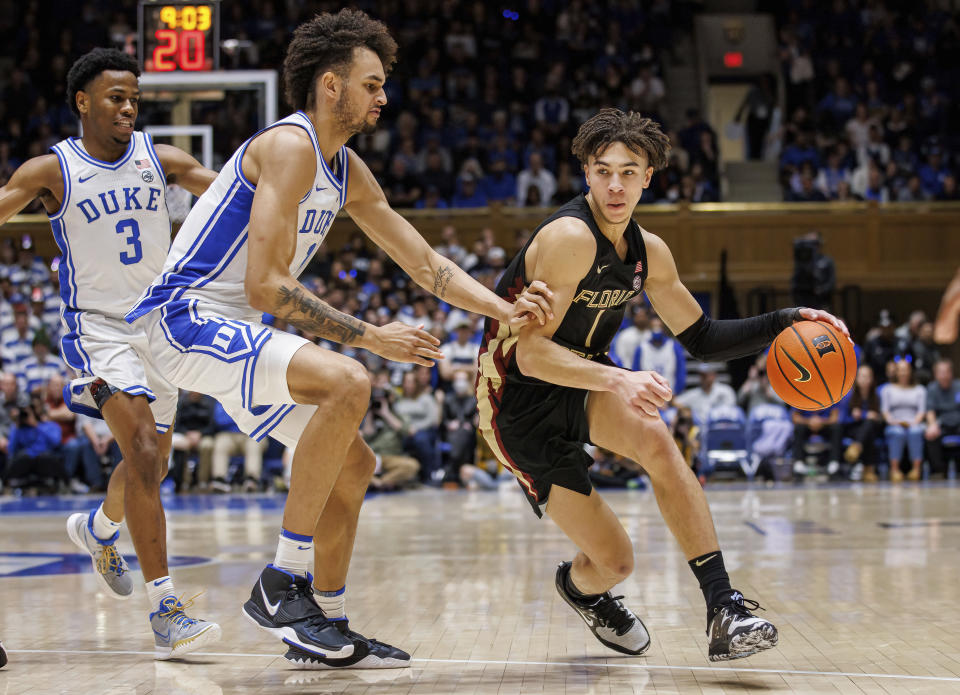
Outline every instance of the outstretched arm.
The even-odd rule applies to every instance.
[[[5,223],[37,197],[41,197],[48,212],[53,213],[59,207],[63,192],[62,176],[56,155],[50,154],[33,158],[24,163],[15,171],[6,185],[0,188],[0,225]]]
[[[658,236],[643,232],[650,271],[647,279],[646,292],[654,309],[680,342],[696,359],[706,361],[729,360],[754,354],[766,348],[780,332],[798,320],[827,321],[849,339],[849,332],[843,322],[825,311],[806,308],[783,309],[754,317],[734,320],[712,320],[707,317],[689,291],[680,280],[673,256],[666,244]]]
[[[335,342],[366,348],[388,359],[431,366],[441,355],[435,348],[440,342],[427,332],[397,323],[378,328],[335,309],[315,295],[290,274],[289,267],[296,251],[298,204],[314,182],[316,159],[312,143],[303,129],[279,126],[258,137],[247,153],[258,172],[256,189],[251,209],[245,289],[248,301],[253,308],[279,316],[300,329]]]
[[[544,322],[550,315],[549,290],[541,284],[533,284],[512,304],[499,297],[468,275],[453,262],[434,251],[412,225],[390,207],[379,185],[368,168],[356,154],[348,150],[350,156],[348,189],[345,209],[369,238],[403,268],[417,284],[442,299],[460,308],[494,318],[517,327],[533,321]]]
[[[177,184],[196,196],[202,195],[217,176],[217,172],[208,169],[202,165],[192,156],[176,147],[162,144],[156,144],[155,148],[169,182]]]

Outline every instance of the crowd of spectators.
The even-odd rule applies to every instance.
[[[666,91],[661,75],[674,35],[690,26],[690,3],[674,1],[531,2],[514,12],[481,2],[442,2],[438,0],[398,3],[379,0],[357,4],[390,26],[400,46],[397,63],[386,85],[389,102],[376,133],[357,137],[352,143],[374,172],[394,207],[443,208],[500,205],[554,205],[565,202],[585,187],[580,168],[569,152],[578,125],[605,105],[637,110],[660,120]],[[86,0],[77,4],[32,1],[0,3],[0,41],[9,48],[9,70],[0,71],[0,185],[23,160],[46,152],[51,144],[77,132],[77,123],[64,102],[65,72],[77,57],[95,46],[117,46],[135,53],[136,1]],[[280,69],[291,29],[320,10],[339,10],[340,3],[268,0],[254,0],[244,3],[223,3],[220,37],[225,41],[222,69]],[[693,110],[685,123],[664,123],[675,147],[667,169],[658,174],[643,201],[717,201],[719,193],[716,136]],[[258,126],[259,105],[255,93],[231,92],[222,101],[193,103],[192,122],[214,125],[215,166],[219,167]],[[139,124],[170,122],[170,102],[143,102]],[[78,21],[65,25],[43,21],[58,5]]]
[[[779,161],[785,200],[799,201],[850,200],[901,201],[960,200],[957,179],[958,134],[954,125],[960,114],[960,89],[957,77],[957,57],[960,50],[960,16],[937,3],[887,3],[862,0],[840,0],[830,3],[794,2],[766,4],[777,20],[786,109],[784,118],[775,106],[773,81],[768,79],[752,91],[746,107],[748,132],[752,127],[751,155]],[[760,145],[767,133],[765,152]]]
[[[432,368],[389,362],[365,350],[307,338],[362,361],[372,381],[371,407],[360,431],[378,457],[374,488],[392,490],[412,485],[494,487],[509,478],[477,433],[477,403],[473,390],[483,319],[445,304],[412,282],[381,250],[369,248],[358,234],[341,248],[319,253],[301,279],[320,297],[338,309],[380,326],[393,320],[423,326],[439,338],[446,358]],[[920,477],[924,459],[934,474],[946,471],[943,442],[960,434],[960,383],[932,340],[932,324],[922,312],[914,312],[900,327],[885,310],[860,343],[857,386],[840,406],[821,413],[792,412],[772,454],[791,462],[797,477],[807,473],[811,450],[819,454],[828,475],[853,474],[868,481],[887,470],[891,480]],[[35,256],[27,239],[26,248],[0,247],[0,351],[3,406],[0,410],[0,478],[9,491],[29,489],[81,492],[101,490],[121,454],[103,420],[72,414],[63,402],[63,387],[72,374],[56,354],[59,334],[58,297],[51,264]],[[664,414],[685,457],[705,482],[711,471],[700,440],[714,414],[727,408],[742,409],[744,417],[782,403],[767,381],[762,355],[743,384],[730,385],[723,364],[694,364],[641,297],[634,300],[611,347],[611,359],[627,368],[657,371],[668,380],[676,396]],[[179,491],[259,491],[284,487],[290,455],[276,441],[254,442],[243,435],[218,403],[198,393],[181,393],[168,486]],[[528,238],[519,233],[511,248],[500,247],[489,228],[472,244],[463,244],[455,227],[447,226],[437,247],[488,288],[494,287],[508,260]],[[642,485],[642,467],[595,449],[594,483],[604,486]],[[279,329],[296,330],[266,316]]]

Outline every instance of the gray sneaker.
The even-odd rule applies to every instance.
[[[199,619],[188,617],[184,611],[192,605],[192,599],[183,604],[175,596],[168,596],[161,600],[157,611],[150,614],[150,620],[155,639],[155,659],[162,660],[177,658],[219,640],[221,636],[221,630],[218,624]]]
[[[94,574],[106,593],[116,599],[125,600],[133,596],[133,583],[129,568],[126,562],[116,549],[116,542],[119,536],[119,532],[109,539],[101,540],[95,536],[92,530],[92,522],[95,510],[89,514],[77,513],[69,517],[66,525],[69,538],[78,547],[91,555]]]

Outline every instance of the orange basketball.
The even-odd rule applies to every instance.
[[[853,344],[831,324],[823,322],[803,321],[794,324],[781,332],[773,342],[767,356],[767,375],[776,393],[789,405],[800,410],[822,410],[840,401],[853,386],[857,369],[857,362]]]

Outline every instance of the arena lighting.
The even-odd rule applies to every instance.
[[[723,60],[724,66],[727,68],[741,68],[743,65],[743,53],[739,51],[730,51],[724,53]]]

